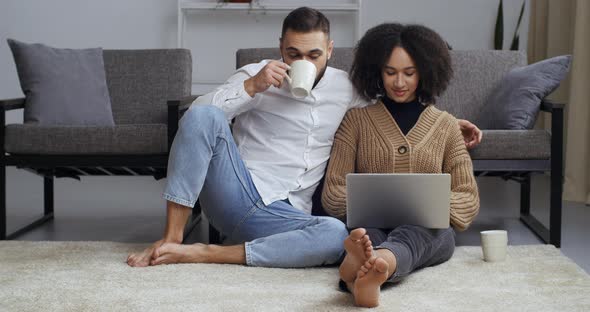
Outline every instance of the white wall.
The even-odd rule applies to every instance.
[[[52,46],[75,48],[94,47],[130,49],[135,48],[176,48],[176,0],[103,0],[99,1],[79,0],[1,0],[0,5],[0,96],[4,98],[21,96],[13,60],[5,40],[11,38],[27,42],[41,42]],[[231,13],[219,11],[193,14],[187,20],[186,46],[192,49],[195,81],[222,81],[233,71],[235,50],[239,47],[260,47],[277,46],[282,20],[287,13]],[[393,21],[423,24],[437,30],[456,49],[491,49],[498,2],[494,0],[363,0],[361,32],[382,22]],[[332,23],[332,36],[337,47],[353,46],[354,27],[351,15],[327,13]],[[506,47],[512,37],[522,0],[504,0],[504,10]],[[526,47],[528,24],[528,7],[521,26],[521,47]],[[355,0],[318,0],[314,1],[266,0],[284,3],[316,3],[349,2]],[[9,122],[19,117],[10,115]]]
[[[193,51],[195,92],[199,94],[206,92],[221,82],[233,71],[235,50],[241,47],[273,47],[278,45],[282,20],[287,13],[272,13],[262,14],[258,13],[214,12],[209,11],[191,14],[187,20],[185,45]],[[362,0],[361,33],[382,22],[395,21],[406,23],[419,23],[437,30],[455,49],[493,49],[493,34],[499,0]],[[354,45],[355,22],[351,14],[334,13],[325,11],[331,22],[331,35],[337,47],[349,47]],[[505,45],[509,46],[517,20],[522,0],[504,0]],[[528,9],[521,24],[521,47],[526,47],[526,35],[528,31]],[[355,2],[355,0],[320,0],[312,3]],[[283,0],[274,2],[301,4],[309,3],[305,1]]]
[[[493,35],[499,0],[447,0],[443,1],[431,0],[416,0],[408,1],[398,0],[394,1],[382,0],[365,0],[364,7],[365,29],[373,25],[386,21],[397,21],[405,23],[419,23],[432,28],[437,31],[456,49],[493,49]],[[522,0],[503,0],[505,47],[509,46],[517,22]],[[521,39],[520,47],[525,49],[528,29],[528,11],[530,4],[527,4],[520,29]]]
[[[6,43],[6,37],[28,42],[40,42],[57,47],[79,48],[94,47],[130,49],[135,48],[171,48],[176,46],[176,1],[172,0],[1,0],[0,5],[0,98],[22,97],[11,53]],[[415,0],[411,1],[393,0],[364,0],[362,7],[362,31],[382,22],[393,21],[420,23],[435,29],[456,49],[491,49],[498,1],[490,0]],[[237,47],[277,46],[283,14],[230,14],[217,12],[210,14],[192,15],[187,24],[188,35],[187,44],[193,51],[196,79],[221,80],[232,72],[234,64],[234,52]],[[135,209],[150,209],[163,214],[163,202],[159,197],[164,184],[148,178],[128,178],[114,183],[112,178],[90,178],[79,182],[57,179],[56,209],[62,206],[74,207],[87,205],[100,209],[101,205],[121,205],[121,213]],[[21,171],[9,170],[8,202],[11,213],[16,214],[22,207],[39,206],[41,201],[41,182],[39,178]],[[337,46],[352,46],[354,42],[351,38],[353,29],[349,16],[329,14],[332,24],[332,34]],[[504,0],[505,32],[506,41],[510,41],[522,0]],[[521,49],[526,46],[528,23],[528,8],[521,26]],[[22,112],[11,112],[6,120],[10,122],[22,122]],[[108,194],[108,198],[117,198],[118,202],[104,200],[102,194]],[[33,195],[26,191],[29,187],[34,189]],[[331,2],[340,0],[322,0]]]

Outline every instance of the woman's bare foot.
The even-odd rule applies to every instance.
[[[198,243],[190,245],[186,245],[174,243],[165,243],[155,250],[153,260],[151,260],[150,265],[170,264],[179,263],[205,263],[209,262],[208,253],[209,249],[209,245]]]
[[[353,229],[344,242],[344,247],[347,253],[339,269],[340,277],[344,282],[349,283],[354,281],[360,268],[366,261],[372,257],[373,251],[372,243],[364,228]]]
[[[357,277],[354,286],[353,291],[355,302],[358,306],[371,308],[379,305],[380,287],[388,278],[389,265],[384,259],[373,257],[364,263],[357,273]]]
[[[159,240],[144,250],[138,253],[134,253],[129,255],[126,262],[129,266],[134,267],[145,267],[150,265],[150,261],[152,260],[152,256],[155,249],[161,246],[164,242],[164,240]]]

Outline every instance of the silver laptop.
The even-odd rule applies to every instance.
[[[347,196],[347,227],[352,228],[365,227],[390,229],[402,225],[417,225],[432,229],[448,228],[450,223],[450,174],[348,174],[346,178]]]

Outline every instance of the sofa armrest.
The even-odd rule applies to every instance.
[[[25,98],[16,98],[12,99],[8,99],[0,100],[0,109],[4,110],[5,111],[24,108],[25,100]]]
[[[6,111],[24,108],[25,102],[25,98],[16,98],[12,99],[6,99],[0,100],[0,159],[3,159],[5,156],[4,146],[5,136]]]
[[[550,209],[550,224],[548,228],[551,229],[547,234],[548,238],[546,238],[549,242],[558,246],[561,240],[561,236],[560,232],[562,219],[562,197],[564,178],[563,169],[564,123],[564,104],[554,103],[544,99],[541,104],[541,110],[551,113],[551,153],[550,162],[551,172]]]
[[[563,110],[565,105],[562,103],[556,103],[551,101],[547,99],[543,99],[541,103],[541,110],[546,112],[550,112],[551,113],[558,109],[559,109]]]
[[[541,105],[541,110],[547,112],[551,113],[551,173],[552,177],[563,183],[563,163],[564,119],[564,109],[565,105],[562,103],[555,103],[543,98]],[[555,190],[551,190],[561,194],[563,185],[559,184],[559,189]],[[552,208],[555,204],[555,203],[551,204]],[[551,229],[554,225],[552,222]],[[551,200],[554,200],[553,195]],[[558,219],[561,220],[561,215]],[[552,220],[558,217],[552,218]]]
[[[192,95],[181,99],[167,101],[168,113],[168,122],[167,126],[168,138],[168,150],[170,150],[172,143],[178,129],[179,120],[182,115],[189,108],[192,103],[198,96],[196,95]]]

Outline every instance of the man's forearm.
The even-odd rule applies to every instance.
[[[245,81],[239,81],[228,84],[226,83],[215,90],[196,99],[193,103],[195,105],[212,105],[221,109],[225,114],[229,121],[239,114],[250,109],[250,104],[253,98],[245,88]]]

